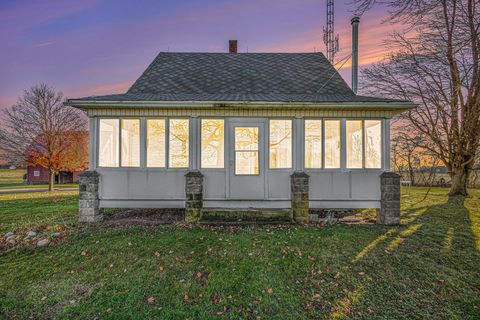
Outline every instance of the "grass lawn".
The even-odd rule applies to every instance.
[[[30,319],[331,319],[480,319],[480,191],[474,191],[468,199],[448,198],[444,189],[433,189],[424,201],[426,188],[413,188],[402,199],[402,226],[386,227],[367,225],[340,225],[329,227],[297,226],[275,227],[222,228],[192,227],[177,225],[153,227],[131,227],[111,228],[75,225],[76,197],[73,193],[37,194],[31,199],[5,195],[0,198],[0,219],[2,232],[48,224],[66,224],[70,231],[64,238],[47,247],[37,249],[26,246],[0,253],[0,318]]]
[[[27,173],[25,169],[16,169],[12,170],[8,169],[0,169],[0,191],[3,189],[22,189],[29,188],[27,189],[34,188],[48,188],[48,184],[37,184],[33,185],[25,183],[23,180],[23,175]],[[54,186],[55,189],[68,188],[78,187],[78,184],[58,184]]]
[[[26,170],[22,169],[0,169],[0,188],[6,186],[10,186],[26,185],[23,181],[23,175],[26,174]]]

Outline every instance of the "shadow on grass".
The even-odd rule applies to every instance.
[[[361,280],[349,286],[362,289],[362,296],[356,298],[355,309],[371,310],[371,317],[395,317],[404,318],[407,313],[409,318],[472,319],[480,319],[480,256],[478,247],[480,234],[478,213],[472,213],[465,205],[465,197],[449,197],[445,202],[404,210],[402,214],[402,225],[397,228],[391,228],[364,247],[352,261],[353,268],[360,270],[370,270],[372,278]],[[336,308],[330,315],[334,318],[341,318],[349,313],[340,314]],[[371,305],[371,301],[382,301],[380,306]]]

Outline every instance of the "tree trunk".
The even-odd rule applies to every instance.
[[[470,171],[468,167],[469,166],[461,166],[461,167],[451,173],[451,183],[452,183],[449,194],[451,196],[459,195],[463,196],[467,196],[468,195],[467,188]]]
[[[48,191],[54,191],[55,172],[53,170],[49,170],[49,180]]]
[[[413,168],[411,169],[409,169],[409,175],[411,186],[415,186],[416,185],[415,176],[415,172]]]

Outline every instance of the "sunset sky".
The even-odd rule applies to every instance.
[[[229,39],[239,39],[239,52],[273,52],[309,52],[325,50],[322,39],[322,27],[325,23],[326,0],[151,0],[124,1],[116,0],[36,0],[32,1],[0,0],[0,107],[8,107],[14,103],[23,90],[42,81],[62,91],[70,98],[94,95],[125,92],[160,51],[172,51],[227,52]],[[376,7],[361,18],[360,29],[360,65],[367,65],[382,58],[385,54],[384,41],[396,26],[381,22],[389,16],[385,7]],[[336,32],[340,34],[341,51],[337,60],[349,55],[351,51],[351,33],[350,20],[353,8],[349,0],[336,0]],[[350,65],[348,61],[340,72],[350,85]]]

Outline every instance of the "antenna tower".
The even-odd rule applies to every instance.
[[[334,0],[327,0],[327,26],[323,28],[324,38],[323,40],[325,44],[327,53],[327,59],[334,65],[334,59],[336,54],[339,50],[339,36],[338,34],[334,36]]]

